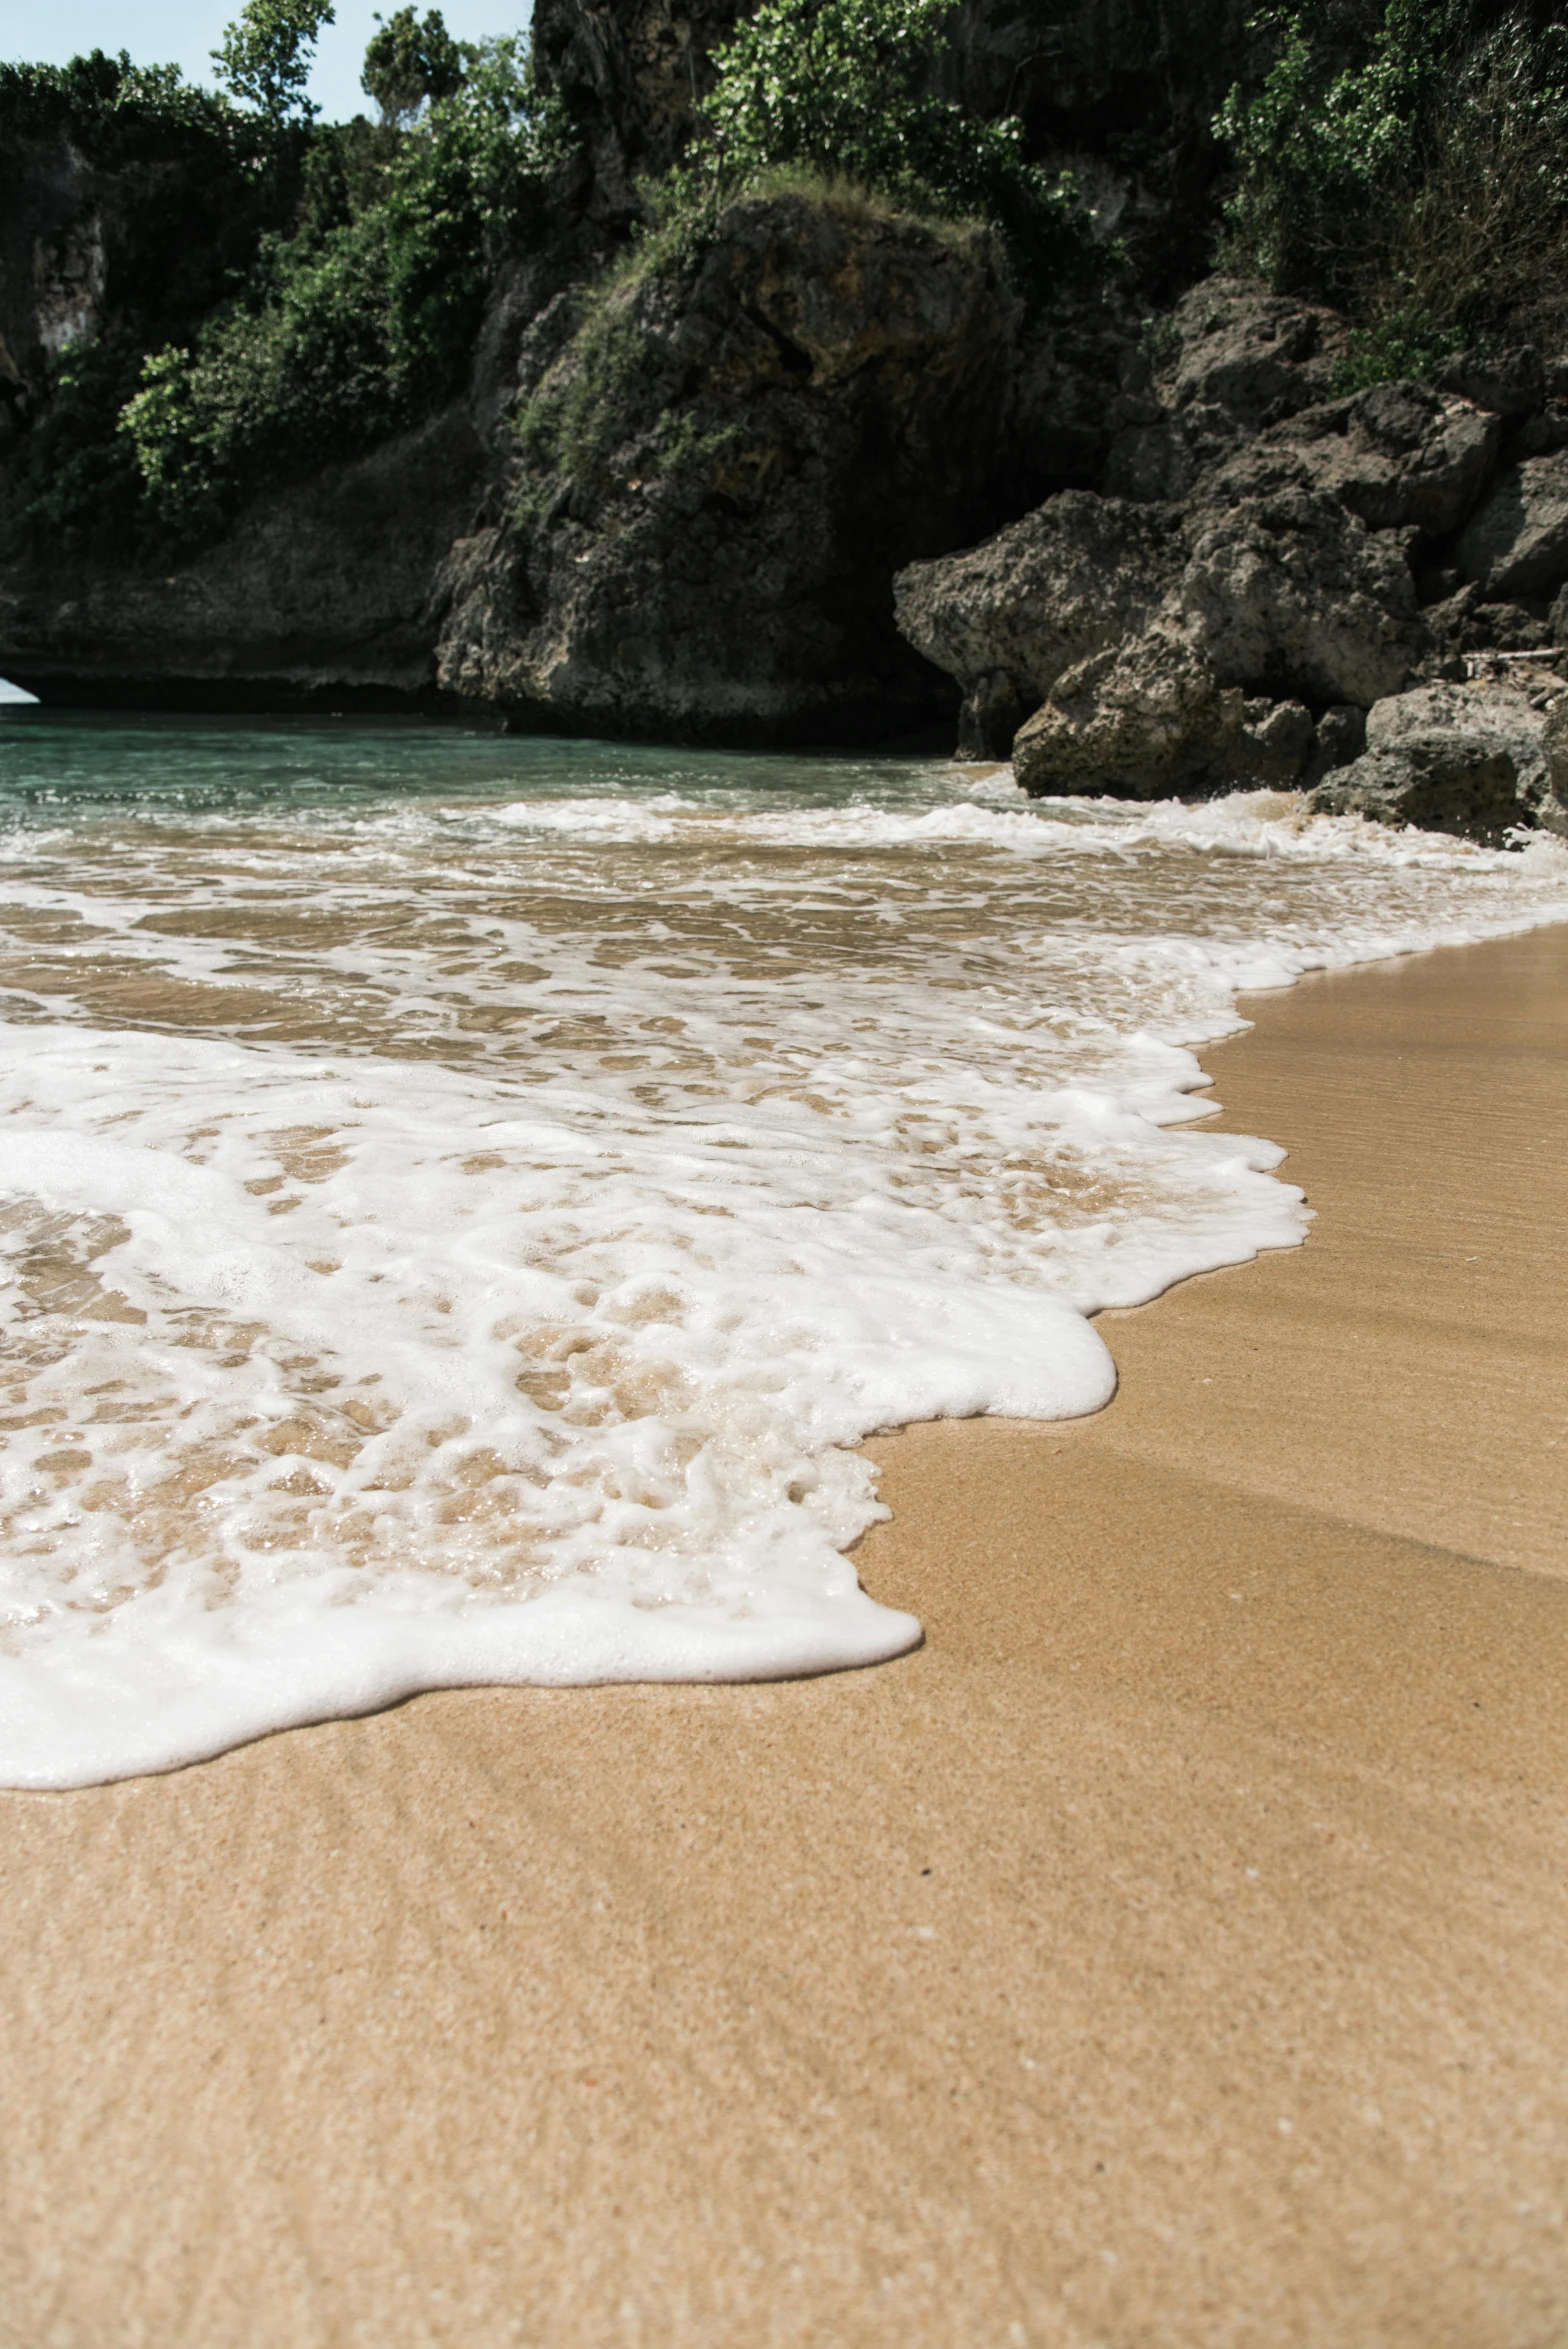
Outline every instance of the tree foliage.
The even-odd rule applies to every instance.
[[[984,218],[1001,229],[1021,274],[1032,282],[1093,273],[1110,255],[1094,242],[1092,222],[1070,177],[1046,174],[1027,160],[1018,121],[984,121],[933,92],[933,69],[954,12],[954,0],[765,0],[719,54],[717,81],[705,108],[707,136],[695,162],[699,179],[726,194],[775,167],[790,167],[859,184],[909,209],[939,216]]]
[[[323,26],[335,21],[331,0],[246,0],[240,16],[226,27],[220,46],[211,53],[221,81],[243,105],[251,106],[273,123],[307,119],[319,111],[304,95],[312,64],[315,43]]]
[[[319,209],[291,234],[269,237],[243,293],[206,323],[190,343],[150,354],[120,423],[145,484],[145,520],[164,544],[188,544],[216,531],[257,489],[357,451],[418,419],[453,391],[470,360],[489,273],[503,245],[524,237],[539,210],[557,132],[538,100],[509,40],[478,52],[460,87],[435,101],[418,130],[387,134],[379,152],[350,137],[337,139],[338,170],[318,169],[312,183]]]
[[[427,102],[452,97],[460,87],[477,54],[472,45],[453,40],[438,9],[429,11],[421,21],[413,6],[404,6],[387,21],[377,15],[378,32],[372,37],[365,54],[361,85],[377,106],[383,121],[392,125],[411,122]]]
[[[1361,380],[1393,372],[1430,373],[1464,343],[1525,331],[1558,303],[1568,254],[1568,35],[1558,23],[1538,27],[1521,14],[1498,17],[1465,0],[1388,0],[1381,19],[1348,63],[1304,14],[1282,11],[1262,20],[1279,38],[1277,58],[1262,88],[1250,99],[1233,89],[1214,126],[1240,170],[1227,215],[1227,257],[1263,272],[1278,289],[1313,295],[1344,306],[1358,326]]]
[[[184,84],[175,69],[143,69],[96,54],[64,68],[0,68],[0,128],[64,138],[102,168],[133,168],[127,190],[152,258],[144,270],[118,260],[113,328],[99,340],[68,347],[52,364],[45,412],[5,438],[0,530],[8,552],[43,559],[137,555],[161,563],[220,531],[256,492],[365,449],[449,399],[470,364],[487,281],[500,254],[534,234],[563,137],[556,110],[538,97],[515,42],[452,44],[437,13],[389,25],[403,121],[311,124],[299,100],[307,63],[303,45],[329,12],[315,0],[253,0],[225,44],[255,67],[246,105]],[[408,30],[425,86],[408,122]],[[276,37],[269,64],[243,43]]]

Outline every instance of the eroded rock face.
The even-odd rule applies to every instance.
[[[430,608],[431,584],[447,546],[472,512],[486,458],[466,406],[459,403],[428,425],[388,443],[368,457],[261,502],[225,542],[165,577],[95,571],[0,589],[0,673],[47,699],[158,701],[223,706],[300,701],[380,702],[428,696],[435,690],[435,624]]]
[[[1550,595],[1568,576],[1568,450],[1559,450],[1508,468],[1500,475],[1458,541],[1458,564],[1465,578],[1478,584],[1487,598],[1505,600],[1534,595]]]
[[[532,57],[542,86],[560,96],[581,133],[593,184],[592,203],[600,214],[632,213],[638,208],[634,184],[639,176],[661,174],[679,159],[691,136],[701,102],[713,82],[712,53],[748,9],[731,0],[607,0],[536,0],[532,18]]]
[[[1242,693],[1222,688],[1211,665],[1182,636],[1158,627],[1082,661],[1058,678],[1041,709],[1020,729],[1012,752],[1016,779],[1032,795],[1110,794],[1138,799],[1156,799],[1212,791],[1236,780],[1245,711]]]
[[[1273,498],[1245,500],[1232,509],[1199,508],[1191,553],[1176,593],[1184,625],[1223,683],[1304,696],[1312,702],[1369,704],[1403,686],[1430,643],[1416,608],[1414,583],[1399,545],[1375,534],[1324,493],[1292,491]]]
[[[440,674],[448,690],[498,703],[524,723],[733,740],[884,737],[951,706],[949,686],[894,629],[888,580],[900,563],[972,532],[993,472],[1007,408],[1015,304],[989,239],[786,195],[735,204],[697,262],[632,283],[595,314],[542,379],[533,414],[548,439],[506,517],[456,550],[448,575]]]
[[[1412,527],[1437,539],[1463,524],[1493,468],[1502,431],[1499,417],[1413,381],[1383,384],[1354,398],[1316,406],[1274,426],[1219,469],[1207,494],[1275,495],[1292,487],[1326,493],[1373,529]]]
[[[1554,790],[1547,741],[1554,705],[1565,713],[1559,725],[1568,740],[1568,707],[1560,680],[1544,671],[1524,670],[1511,681],[1435,682],[1378,702],[1367,716],[1365,753],[1314,788],[1309,804],[1317,812],[1358,813],[1380,822],[1410,824],[1493,840],[1530,818],[1556,829],[1568,824]]]
[[[1069,490],[970,552],[915,565],[896,576],[895,615],[902,633],[926,658],[964,682],[959,738],[961,756],[1007,757],[1017,729],[1068,668],[1143,628],[1178,574],[1186,551],[1178,519],[1168,512]]]
[[[1513,762],[1519,783],[1532,795],[1546,784],[1543,742],[1550,704],[1563,689],[1556,678],[1542,691],[1543,674],[1531,671],[1513,685],[1483,678],[1469,682],[1437,681],[1376,703],[1366,717],[1366,748],[1372,752],[1403,752],[1415,746],[1435,747],[1466,736],[1506,753]]]
[[[965,691],[964,748],[974,755],[1001,756],[1030,693],[1052,695],[1063,672],[1108,647],[1126,655],[1122,666],[1085,669],[1077,693],[1073,757],[1084,774],[1095,744],[1114,746],[1115,772],[1086,790],[1146,789],[1124,784],[1139,676],[1150,680],[1149,737],[1162,779],[1182,766],[1220,788],[1204,720],[1189,753],[1169,749],[1172,642],[1183,642],[1214,683],[1283,705],[1367,705],[1402,687],[1429,646],[1400,542],[1371,532],[1329,495],[1293,489],[1273,498],[1195,504],[1185,512],[1066,492],[978,549],[915,566],[894,582],[899,625],[919,648],[958,678]],[[1316,755],[1310,740],[1287,752],[1283,733],[1272,750],[1260,736],[1250,770],[1257,780],[1298,779]],[[1103,690],[1114,695],[1114,717],[1090,727],[1083,695]],[[1052,744],[1068,739],[1054,718],[1043,727]],[[1247,723],[1267,726],[1261,709]]]
[[[1219,411],[1243,429],[1256,430],[1329,397],[1334,364],[1344,345],[1344,326],[1333,311],[1269,293],[1253,281],[1221,275],[1207,278],[1177,302],[1167,326],[1169,359],[1156,375],[1165,402],[1177,413]]]
[[[1206,279],[1184,297],[1161,323],[1145,356],[1142,376],[1120,404],[1103,483],[1107,493],[1152,502],[1185,499],[1194,493],[1205,474],[1237,452],[1260,430],[1330,398],[1333,364],[1344,343],[1343,323],[1326,310],[1272,295],[1250,281],[1220,276]]]
[[[1268,38],[1254,26],[1251,0],[1187,0],[1175,9],[1157,0],[960,0],[932,76],[937,89],[980,116],[1020,118],[1029,152],[1052,161],[1072,155],[1098,165],[1096,199],[1110,207],[1116,228],[1136,227],[1145,250],[1157,243],[1187,275],[1198,266],[1211,228],[1207,198],[1216,163],[1210,120],[1232,83],[1268,62]],[[543,85],[559,92],[583,130],[593,181],[592,203],[603,213],[634,208],[637,177],[662,171],[682,155],[713,77],[713,52],[753,8],[749,0],[537,0],[533,18],[533,57]]]
[[[1487,842],[1499,842],[1519,819],[1515,770],[1506,753],[1467,736],[1438,744],[1413,746],[1397,753],[1371,751],[1315,786],[1307,802],[1312,813],[1355,814],[1386,825],[1445,831]]]

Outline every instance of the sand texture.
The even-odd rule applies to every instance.
[[[1568,2337],[1568,1469],[1568,929],[1322,980],[1250,1005],[1259,1028],[1209,1056],[1229,1126],[1282,1140],[1320,1215],[1307,1249],[1191,1283],[1145,1311],[1103,1321],[1124,1380],[1112,1409],[1074,1427],[947,1423],[880,1441],[895,1522],[862,1545],[866,1584],[926,1620],[925,1650],[891,1666],[813,1683],[748,1688],[461,1692],[270,1740],[178,1775],[61,1796],[0,1796],[0,2340],[14,2349],[259,2349],[772,2344],[1139,2349],[1557,2349]]]

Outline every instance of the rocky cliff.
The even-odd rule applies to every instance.
[[[1529,408],[1510,387],[1533,374],[1528,363],[1445,390],[1397,380],[1338,400],[1329,394],[1339,325],[1330,314],[1279,300],[1236,280],[1209,279],[1178,303],[1111,443],[1100,493],[1061,493],[979,546],[907,568],[894,583],[899,626],[964,689],[959,745],[973,756],[1011,757],[1020,782],[1038,795],[1104,791],[1145,798],[1259,785],[1314,789],[1316,806],[1497,838],[1518,823],[1568,824],[1539,742],[1561,682],[1550,664],[1568,629],[1568,403],[1568,371],[1535,369]]]
[[[848,198],[786,194],[735,203],[697,255],[646,269],[598,301],[530,387],[522,418],[523,459],[500,518],[457,546],[444,575],[440,680],[451,691],[534,723],[739,741],[875,737],[951,710],[952,686],[895,629],[888,581],[903,559],[962,540],[991,514],[1008,412],[1018,306],[983,231],[941,232]]]
[[[732,0],[696,0],[685,14],[639,0],[539,0],[535,59],[580,134],[531,248],[498,258],[466,385],[443,408],[365,456],[259,497],[219,543],[162,570],[45,550],[0,572],[0,671],[51,699],[242,704],[391,702],[488,709],[514,725],[730,741],[889,740],[932,725],[973,755],[1012,756],[1030,789],[1194,793],[1246,783],[1315,788],[1323,804],[1497,834],[1509,821],[1562,819],[1557,769],[1541,746],[1568,599],[1568,368],[1529,350],[1456,371],[1443,389],[1407,383],[1336,395],[1346,333],[1333,312],[1211,277],[1164,304],[1158,290],[1209,216],[1211,107],[1250,56],[1245,4],[963,0],[935,73],[979,112],[1019,112],[1039,154],[1078,161],[1106,218],[1132,230],[1143,273],[1095,295],[1024,300],[989,232],[913,219],[840,189],[802,185],[734,200],[700,230],[625,242],[639,177],[679,158]],[[192,160],[105,170],[57,139],[0,137],[0,429],[24,435],[46,391],[50,351],[111,336],[127,308],[156,302],[157,253],[197,266],[202,195]],[[224,210],[236,251],[257,229]]]

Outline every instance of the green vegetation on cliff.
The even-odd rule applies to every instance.
[[[503,250],[528,240],[543,209],[551,130],[510,41],[472,56],[458,84],[412,128],[356,124],[318,136],[307,161],[301,217],[290,233],[265,236],[245,287],[204,324],[190,343],[152,353],[120,422],[140,467],[147,523],[164,543],[189,543],[217,530],[247,498],[269,483],[363,449],[429,412],[458,387],[470,361],[488,279]]]
[[[584,298],[570,365],[547,382],[523,410],[518,427],[530,470],[519,495],[519,512],[548,504],[561,481],[594,478],[623,437],[626,419],[654,384],[670,382],[670,361],[661,315],[689,299],[703,256],[720,240],[725,210],[751,197],[795,195],[819,213],[911,219],[949,237],[989,228],[998,232],[1013,280],[1031,295],[1104,281],[1123,261],[1121,246],[1097,238],[1093,219],[1071,175],[1045,172],[1027,161],[1017,121],[985,121],[933,93],[931,82],[956,0],[765,0],[718,53],[715,84],[704,104],[697,141],[686,163],[641,191],[648,219],[629,253]],[[701,423],[673,397],[662,418],[653,465],[661,474],[708,471],[737,433],[734,421]]]
[[[175,68],[143,69],[98,55],[63,68],[0,69],[0,136],[67,143],[92,168],[177,179],[185,205],[164,271],[134,295],[100,338],[69,345],[54,362],[45,414],[6,454],[2,529],[7,551],[49,560],[62,554],[167,559],[219,531],[257,491],[360,451],[429,413],[460,386],[470,363],[487,284],[500,255],[535,236],[560,138],[552,109],[538,98],[517,43],[453,44],[438,15],[400,11],[373,41],[366,69],[384,121],[317,126],[302,97],[310,43],[326,12],[317,0],[251,0],[217,55],[241,103],[185,85]]]
[[[1259,93],[1233,90],[1214,127],[1239,166],[1239,183],[1227,211],[1227,258],[1258,269],[1278,290],[1310,294],[1346,309],[1358,329],[1353,375],[1363,383],[1398,374],[1431,375],[1461,348],[1561,328],[1568,263],[1568,30],[1465,0],[1391,0],[1347,56],[1343,29],[1329,14],[1277,11],[1259,21],[1278,34],[1278,56]]]
[[[1027,161],[1017,120],[984,121],[932,92],[931,75],[955,11],[954,0],[765,0],[720,53],[718,79],[705,108],[708,133],[687,183],[723,196],[741,191],[781,166],[852,183],[919,215],[982,220],[1001,231],[1019,276],[1036,288],[1096,275],[1112,256],[1095,242],[1090,216],[1070,175],[1046,173]]]

